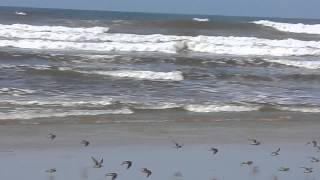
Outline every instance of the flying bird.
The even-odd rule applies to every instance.
[[[213,147],[208,150],[210,151],[214,154],[213,155],[217,154],[219,150],[216,148]]]
[[[132,165],[132,161],[125,161],[120,164],[122,165],[126,165],[126,169],[129,169]]]
[[[95,168],[99,168],[103,167],[102,163],[103,165],[103,158],[99,161],[101,162],[97,161],[94,157],[91,157],[92,161],[93,159],[94,165],[93,167]]]
[[[177,150],[183,147],[184,145],[177,142],[173,140],[174,146],[175,144],[174,148],[178,149]]]
[[[149,177],[152,173],[152,171],[146,168],[144,168],[140,171],[145,174],[146,174],[146,177]]]
[[[85,147],[89,146],[90,144],[90,142],[86,140],[82,140],[80,143]]]
[[[56,137],[56,135],[51,133],[50,132],[47,136],[47,138],[51,140],[51,141],[55,139]]]
[[[111,180],[115,180],[117,178],[118,174],[116,173],[108,173],[104,176],[110,176],[111,178]]]
[[[278,148],[278,149],[270,154],[273,156],[275,156],[280,155],[279,151],[280,153],[280,148]]]
[[[317,143],[318,145],[317,141],[313,140],[311,141],[306,143],[306,145],[308,145],[312,144],[313,147],[317,147],[318,146]]]
[[[251,141],[251,145],[260,145],[262,143],[258,141],[259,140],[253,139],[249,139],[247,140]]]

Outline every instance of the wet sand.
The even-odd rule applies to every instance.
[[[312,180],[320,177],[320,163],[312,163],[308,157],[312,156],[319,157],[320,153],[310,145],[305,145],[308,141],[320,139],[319,129],[320,123],[315,121],[291,121],[240,122],[235,121],[231,122],[205,122],[199,123],[195,122],[181,123],[137,123],[77,124],[23,125],[6,125],[0,126],[0,156],[1,160],[0,167],[0,179],[65,180],[96,180],[111,179],[103,175],[109,172],[115,172],[119,173],[118,179],[128,179],[132,180],[149,179],[160,180],[183,179],[187,180],[204,179],[232,180],[236,179],[247,180],[264,179],[295,180],[308,179]],[[91,156],[104,159],[104,165],[101,169],[94,168]],[[119,164],[125,160],[133,160],[133,166],[128,170]],[[145,167],[151,169],[153,173],[148,179],[139,170]],[[248,138],[255,138],[263,142],[258,146],[249,145]],[[304,174],[301,166],[314,167],[314,173]],[[185,146],[179,150],[175,149],[172,140],[180,142]],[[89,140],[91,144],[87,147],[83,147],[79,142],[83,139]],[[46,137],[49,132],[57,135],[57,139],[50,141]],[[219,147],[219,152],[215,155],[208,151],[210,147]],[[282,148],[279,156],[270,156],[271,152],[275,151],[278,147]],[[290,168],[290,172],[279,172],[278,170],[282,165]],[[241,161],[253,160],[252,166],[241,165]],[[51,168],[56,168],[57,172],[50,175],[44,171]]]

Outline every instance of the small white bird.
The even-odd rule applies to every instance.
[[[314,163],[319,162],[320,162],[320,159],[315,157],[308,157],[312,160],[309,160]]]
[[[278,148],[278,149],[270,154],[273,156],[275,156],[280,155],[279,151],[280,153],[280,148]]]
[[[99,161],[101,162],[97,161],[94,157],[91,157],[92,161],[93,159],[94,165],[93,167],[95,168],[99,168],[103,167],[102,163],[103,165],[103,158]]]
[[[252,165],[253,163],[253,161],[245,161],[240,164],[242,165]]]
[[[317,143],[318,145],[317,141],[313,140],[311,141],[306,143],[306,145],[308,145],[312,144],[313,147],[317,147],[318,146]]]
[[[309,173],[313,172],[313,168],[307,167],[299,167],[304,169],[304,173]]]
[[[290,168],[286,167],[281,167],[277,170],[285,172],[290,170]]]
[[[115,180],[117,178],[118,174],[116,173],[108,173],[104,176],[111,176],[111,180]]]
[[[57,170],[54,168],[50,169],[49,169],[44,172],[51,173],[55,173]]]
[[[183,147],[184,145],[177,142],[173,140],[174,146],[175,144],[174,148],[178,149],[177,150]]]
[[[253,139],[249,139],[247,140],[251,141],[251,145],[260,145],[262,143],[258,141],[259,140]]]

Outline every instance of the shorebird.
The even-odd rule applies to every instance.
[[[104,176],[111,176],[111,180],[115,180],[117,178],[118,174],[116,173],[108,173]]]
[[[258,141],[259,140],[253,139],[249,139],[247,140],[251,141],[251,145],[260,145],[262,143]]]
[[[173,140],[174,146],[175,144],[174,148],[178,149],[177,150],[183,147],[184,145],[177,142]]]
[[[312,144],[313,147],[317,147],[318,146],[317,143],[318,145],[317,141],[313,140],[311,141],[306,143],[306,145]]]
[[[217,154],[219,150],[216,148],[213,147],[208,150],[211,151],[212,151],[213,155]]]
[[[278,149],[270,154],[273,156],[281,155],[278,153],[280,152],[280,148],[278,148]]]
[[[240,164],[242,165],[252,165],[253,163],[253,161],[245,161]]]
[[[304,169],[304,173],[309,173],[313,172],[313,168],[307,167],[299,167]]]
[[[85,147],[89,146],[90,144],[90,142],[86,140],[82,140],[80,143]]]
[[[92,161],[93,159],[94,165],[93,167],[95,168],[99,168],[103,167],[102,163],[103,165],[103,157],[100,161],[99,163],[95,158],[91,156]]]
[[[55,139],[56,137],[56,135],[51,133],[50,132],[47,136],[47,138],[51,140],[51,141]]]
[[[149,177],[152,173],[152,171],[146,168],[144,168],[140,171],[145,174],[146,174],[146,177]]]
[[[125,161],[120,164],[122,165],[126,165],[126,169],[129,169],[132,165],[132,161]]]
[[[290,168],[286,167],[281,167],[277,170],[285,172],[290,170]]]
[[[54,168],[50,169],[49,169],[44,172],[51,173],[55,173],[57,170]]]
[[[319,162],[320,162],[320,159],[315,157],[308,157],[312,160],[309,160],[314,163]]]

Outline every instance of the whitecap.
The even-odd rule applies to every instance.
[[[217,105],[210,104],[206,105],[188,105],[183,108],[188,111],[201,113],[216,112],[238,112],[251,111],[255,111],[260,109],[260,107],[254,106],[233,105]]]

